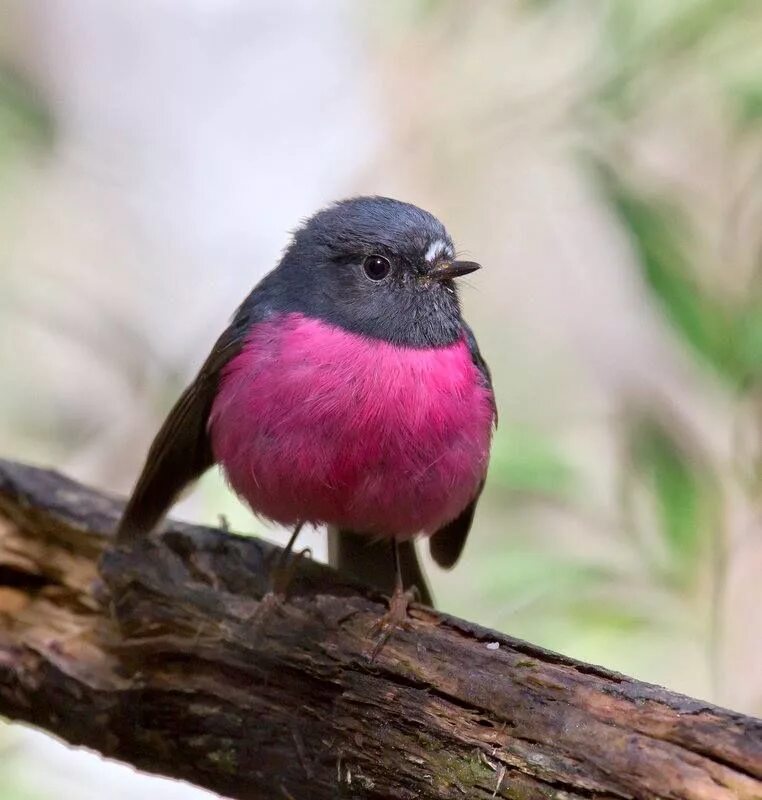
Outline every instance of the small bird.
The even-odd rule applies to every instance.
[[[487,472],[492,433],[498,417],[490,374],[471,330],[462,317],[454,279],[478,270],[478,263],[456,259],[452,241],[440,220],[414,205],[383,197],[357,197],[335,203],[313,215],[295,232],[278,265],[249,293],[188,388],[183,392],[157,434],[118,527],[118,542],[124,545],[153,530],[180,492],[215,463],[220,465],[231,487],[257,514],[293,529],[288,554],[303,523],[328,525],[330,560],[334,567],[391,595],[389,624],[398,624],[407,612],[406,586],[416,586],[424,603],[432,602],[413,545],[414,536],[429,535],[431,555],[441,567],[452,567],[462,551]]]

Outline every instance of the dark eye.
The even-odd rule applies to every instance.
[[[387,277],[391,270],[391,265],[388,259],[377,255],[372,255],[365,258],[363,265],[364,270],[369,279],[376,281],[380,281]]]

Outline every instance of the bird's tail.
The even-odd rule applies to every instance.
[[[328,533],[329,562],[332,567],[358,581],[371,586],[389,595],[394,591],[396,577],[390,540],[375,540],[367,535],[329,527]],[[426,605],[433,605],[431,593],[418,559],[413,541],[407,540],[399,544],[400,559],[404,588],[416,587],[421,602]]]

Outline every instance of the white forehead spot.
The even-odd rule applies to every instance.
[[[445,253],[450,253],[450,249],[447,243],[441,239],[437,239],[430,244],[425,254],[425,258],[427,262],[432,262]]]

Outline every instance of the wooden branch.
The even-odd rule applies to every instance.
[[[387,800],[487,798],[675,798],[717,800],[762,798],[762,723],[535,647],[469,623],[415,607],[411,629],[394,636],[374,663],[369,660],[368,629],[385,609],[382,599],[311,561],[302,564],[289,600],[258,633],[249,622],[265,587],[270,546],[220,531],[171,523],[162,533],[127,553],[108,548],[120,503],[50,472],[0,461],[0,712],[148,771],[184,779],[239,799],[373,798]]]

